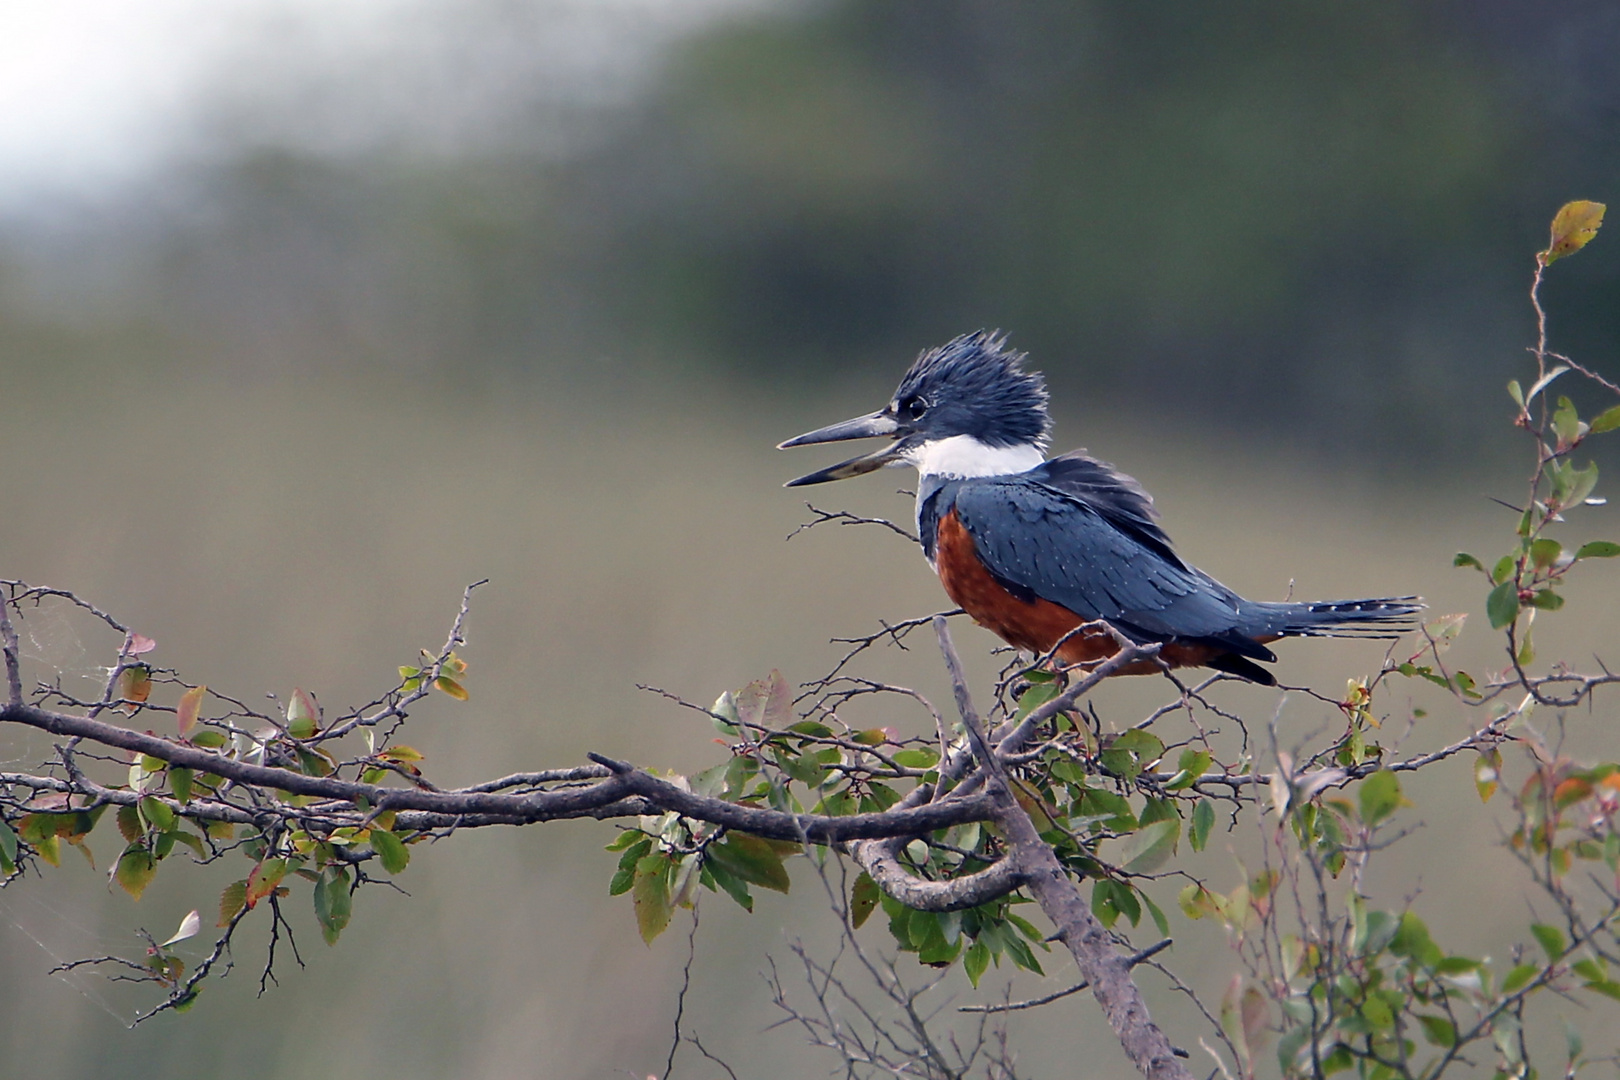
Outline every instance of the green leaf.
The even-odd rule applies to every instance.
[[[1179,834],[1179,818],[1152,822],[1123,838],[1109,842],[1109,848],[1100,854],[1114,865],[1119,866],[1127,873],[1138,874],[1152,873],[1169,861],[1175,850]]]
[[[1500,583],[1506,581],[1513,576],[1516,564],[1516,557],[1510,553],[1498,560],[1488,576],[1491,583]]]
[[[1588,558],[1606,558],[1620,556],[1620,543],[1605,541],[1591,541],[1581,546],[1577,551],[1575,556],[1576,560]],[[1620,405],[1615,408],[1620,409]]]
[[[189,740],[194,746],[207,749],[218,749],[224,747],[227,741],[226,733],[216,728],[204,728],[195,732]]]
[[[1398,780],[1395,773],[1388,769],[1380,769],[1363,780],[1359,789],[1359,798],[1362,820],[1368,825],[1376,825],[1390,815],[1403,802]]]
[[[1360,1011],[1363,1018],[1374,1028],[1380,1030],[1385,1030],[1393,1027],[1394,1017],[1389,1004],[1380,996],[1375,994],[1369,996],[1363,1003]]]
[[[1538,254],[1538,259],[1542,265],[1546,266],[1581,249],[1594,237],[1602,223],[1606,208],[1605,204],[1587,200],[1574,200],[1561,207],[1552,222],[1548,249]]]
[[[1168,920],[1163,911],[1153,901],[1146,892],[1138,892],[1139,897],[1146,907],[1161,936],[1168,936],[1170,932]]]
[[[1613,980],[1604,980],[1599,982],[1593,982],[1585,984],[1585,988],[1602,994],[1616,1000],[1620,1000],[1620,983]]]
[[[1504,994],[1510,994],[1520,989],[1526,985],[1538,974],[1540,969],[1536,964],[1522,963],[1513,968],[1504,979],[1501,989]]]
[[[732,832],[723,841],[707,846],[706,856],[743,881],[783,893],[789,892],[790,879],[779,852],[766,840],[745,834]]]
[[[155,828],[160,831],[168,831],[173,829],[176,821],[176,816],[173,810],[161,800],[153,797],[148,797],[140,799],[139,808],[142,817]]]
[[[168,776],[170,788],[176,800],[185,805],[190,802],[192,796],[193,770],[177,766],[171,766],[168,770]]]
[[[1580,505],[1594,490],[1598,479],[1598,468],[1596,463],[1592,462],[1584,469],[1576,469],[1571,466],[1568,473],[1570,485],[1562,501],[1562,505],[1569,507]]]
[[[1581,1056],[1584,1048],[1584,1042],[1578,1029],[1567,1017],[1563,1017],[1566,1041],[1567,1061],[1572,1067]],[[1575,1071],[1574,1067],[1567,1070],[1567,1075],[1573,1075]]]
[[[1189,838],[1194,851],[1203,851],[1214,822],[1215,816],[1213,804],[1210,799],[1200,799],[1193,812]]]
[[[1013,719],[1020,721],[1029,716],[1032,712],[1059,696],[1063,688],[1055,681],[1032,681],[1018,700],[1018,707]]]
[[[1556,961],[1566,950],[1567,946],[1565,937],[1562,931],[1556,927],[1545,924],[1533,924],[1530,929],[1533,935],[1550,960]]]
[[[1301,1075],[1300,1062],[1305,1044],[1311,1033],[1309,1023],[1302,1023],[1288,1029],[1279,1040],[1277,1046],[1277,1057],[1281,1073],[1285,1076]]]
[[[1533,595],[1530,605],[1541,610],[1547,610],[1551,611],[1560,609],[1565,604],[1565,598],[1549,588],[1540,590]]]
[[[1454,558],[1453,563],[1454,567],[1471,567],[1483,571],[1485,568],[1478,558],[1471,554],[1465,553],[1457,553]]]
[[[130,845],[122,854],[116,866],[114,876],[120,886],[134,899],[138,901],[147,886],[155,876],[156,864],[150,851],[140,845]]]
[[[410,859],[410,852],[402,841],[392,832],[373,825],[369,832],[369,842],[384,868],[390,875],[396,875],[405,869]]]
[[[890,757],[895,764],[908,769],[930,769],[937,763],[939,755],[934,749],[917,748],[898,751]]]
[[[1498,630],[1504,629],[1515,621],[1519,609],[1518,590],[1516,582],[1510,576],[1495,587],[1487,598],[1487,612],[1492,628]]]
[[[1165,785],[1165,790],[1180,790],[1191,786],[1211,767],[1212,755],[1206,750],[1188,748],[1181,753],[1178,763],[1177,771]]]
[[[0,818],[0,871],[9,874],[15,871],[18,852],[18,838],[16,833],[8,822]]]
[[[968,948],[964,957],[964,969],[973,987],[977,988],[979,981],[989,964],[990,958],[990,949],[981,939]]]
[[[1602,982],[1608,977],[1602,966],[1595,960],[1588,958],[1576,962],[1571,965],[1571,970],[1589,982]]]
[[[1213,895],[1203,886],[1195,883],[1185,886],[1178,895],[1178,903],[1184,913],[1189,919],[1198,920],[1215,913],[1216,907]]]
[[[1558,406],[1552,417],[1552,425],[1561,447],[1570,446],[1578,440],[1580,423],[1577,411],[1569,398],[1561,396],[1558,400]]]
[[[347,869],[328,867],[315,884],[313,900],[317,919],[321,926],[323,938],[329,945],[335,945],[341,932],[348,924],[352,911],[352,896],[350,890],[350,877]]]
[[[1561,543],[1555,539],[1543,537],[1532,542],[1530,552],[1533,565],[1539,569],[1545,569],[1553,565],[1562,553],[1563,549]]]
[[[1397,931],[1390,944],[1391,951],[1397,955],[1406,957],[1427,968],[1434,968],[1444,959],[1444,955],[1433,941],[1425,924],[1414,912],[1407,911],[1401,917]]]
[[[1511,397],[1519,407],[1521,412],[1525,410],[1526,404],[1523,390],[1518,380],[1514,379],[1509,381],[1507,385],[1507,389]]]
[[[1590,426],[1590,434],[1602,434],[1620,427],[1620,404],[1606,410],[1593,419]]]
[[[202,839],[198,836],[183,829],[177,829],[165,835],[171,840],[182,843],[194,853],[199,861],[206,861],[209,857],[208,851]]]
[[[1418,1019],[1424,1030],[1425,1038],[1433,1045],[1444,1048],[1449,1048],[1455,1045],[1457,1040],[1457,1032],[1454,1024],[1446,1018],[1437,1015],[1419,1014]]]
[[[1433,967],[1437,973],[1443,975],[1457,975],[1480,970],[1482,966],[1481,961],[1461,956],[1450,956],[1443,959]]]
[[[851,925],[858,930],[865,922],[879,903],[880,893],[875,881],[863,870],[857,877],[852,887],[850,906]]]

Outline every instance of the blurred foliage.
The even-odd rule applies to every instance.
[[[121,266],[119,331],[158,332],[174,352],[237,365],[382,363],[476,379],[622,363],[751,374],[770,385],[830,390],[829,376],[892,368],[923,347],[981,325],[1004,328],[1048,370],[1060,398],[1084,389],[1088,409],[1145,418],[1167,414],[1285,443],[1295,452],[1470,456],[1484,444],[1471,415],[1519,358],[1500,343],[1524,339],[1516,260],[1544,228],[1536,207],[1602,191],[1620,171],[1620,144],[1603,136],[1620,104],[1620,81],[1605,54],[1620,14],[1594,1],[1535,11],[1503,3],[1339,7],[1256,0],[1242,4],[1008,3],[843,0],[730,21],[683,45],[637,106],[599,119],[602,131],[571,156],[547,157],[519,139],[510,153],[451,160],[372,150],[345,160],[303,157],[242,132],[235,150],[87,226],[72,259]],[[1606,355],[1620,339],[1615,257],[1602,254],[1571,274],[1559,316],[1564,350]],[[0,272],[0,307],[15,354],[39,353],[55,337],[25,336],[17,320],[44,318]],[[55,322],[82,329],[94,312],[73,302]]]

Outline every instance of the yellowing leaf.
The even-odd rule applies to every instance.
[[[1564,205],[1557,213],[1552,223],[1549,247],[1538,255],[1539,262],[1544,266],[1581,249],[1593,238],[1601,225],[1606,208],[1605,204],[1584,200],[1575,200]]]
[[[860,928],[878,905],[880,900],[879,890],[875,881],[863,870],[857,877],[852,887],[849,914],[852,926],[856,929]]]
[[[667,873],[668,861],[663,855],[651,855],[640,860],[636,867],[632,896],[639,932],[645,943],[649,943],[667,928],[672,912],[672,905],[668,889]]]
[[[120,858],[114,872],[115,878],[120,886],[135,900],[139,900],[144,890],[155,875],[156,865],[151,852],[140,846],[131,845]]]
[[[446,675],[440,675],[435,681],[435,686],[444,693],[459,701],[466,701],[469,697],[468,691],[457,681]]]
[[[119,707],[132,716],[139,708],[140,704],[148,700],[151,691],[150,668],[143,664],[135,664],[127,667],[120,673],[116,684],[115,693],[124,703]]]
[[[312,695],[300,688],[295,688],[287,706],[286,715],[289,735],[294,738],[305,739],[312,737],[318,729],[319,709]]]

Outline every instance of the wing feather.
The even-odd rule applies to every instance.
[[[1028,474],[963,482],[955,493],[955,509],[988,570],[1013,590],[1058,603],[1086,619],[1106,619],[1125,634],[1143,640],[1188,639],[1208,641],[1258,659],[1273,659],[1271,652],[1238,631],[1242,601],[1236,594],[1175,556],[1152,514],[1151,502],[1136,487],[1137,502],[1095,497],[1106,477],[1094,470],[1086,472],[1092,492],[1082,484],[1045,484],[1040,468]],[[1129,492],[1116,481],[1112,493]]]

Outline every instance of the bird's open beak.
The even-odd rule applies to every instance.
[[[908,434],[894,418],[880,411],[812,431],[782,442],[777,449],[828,442],[887,436],[894,437],[894,442],[875,451],[797,478],[788,482],[785,487],[803,486],[844,479],[868,473],[900,460],[910,445],[903,436]]]

